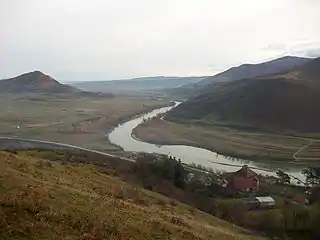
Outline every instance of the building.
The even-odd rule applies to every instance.
[[[258,174],[253,171],[246,165],[245,165],[239,170],[235,172],[229,173],[228,173],[227,177],[228,185],[228,189],[236,190],[237,191],[241,191],[258,190],[259,188],[259,179]]]
[[[273,208],[275,205],[275,200],[270,196],[266,196],[264,197],[257,197],[247,200],[246,202],[249,207],[249,209],[260,209]]]

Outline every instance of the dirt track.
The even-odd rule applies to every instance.
[[[0,137],[0,150],[5,150],[26,149],[57,149],[70,150],[74,150],[82,152],[86,152],[93,153],[105,156],[112,157],[128,161],[134,161],[134,160],[127,158],[114,155],[99,151],[89,149],[81,147],[68,144],[54,142],[38,140],[30,139],[26,139],[10,137]]]

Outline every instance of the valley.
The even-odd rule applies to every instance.
[[[320,1],[181,1],[134,1],[16,0],[0,2],[1,29],[0,66],[0,240],[268,240],[320,240],[320,16]]]
[[[306,236],[311,239],[317,232],[314,226],[318,216],[318,207],[314,204],[305,207],[306,202],[296,203],[295,197],[298,193],[306,200],[305,188],[308,178],[304,171],[319,166],[318,151],[318,140],[309,138],[319,136],[316,126],[317,116],[310,120],[309,115],[313,108],[307,108],[302,103],[295,106],[303,116],[298,117],[284,128],[282,115],[277,113],[273,116],[263,115],[270,124],[259,124],[259,113],[255,115],[261,108],[261,97],[273,103],[263,105],[266,114],[281,109],[290,113],[292,109],[285,101],[289,98],[289,103],[296,95],[287,94],[279,99],[270,94],[275,87],[268,92],[270,85],[284,82],[296,93],[301,86],[303,96],[307,96],[311,89],[316,94],[310,94],[307,105],[317,98],[317,84],[311,75],[307,82],[300,82],[299,74],[284,74],[269,77],[212,84],[202,90],[200,94],[182,103],[173,101],[158,91],[156,95],[145,92],[93,92],[62,84],[48,76],[36,71],[0,82],[0,99],[3,105],[0,117],[1,150],[0,214],[3,219],[0,228],[5,229],[0,237],[20,239],[21,234],[31,239],[57,237],[66,237],[70,239],[102,239],[107,237],[115,239],[172,239],[233,239],[262,239],[266,236],[291,236],[295,238]],[[250,167],[257,172],[250,170],[261,182],[252,189],[242,186],[233,189],[233,181],[227,177]],[[250,209],[249,198],[268,194],[274,201],[273,209]],[[313,130],[302,133],[291,126]],[[294,221],[289,225],[279,225],[284,221]],[[304,216],[300,218],[294,215],[299,210]],[[308,117],[301,125],[297,124],[304,116]],[[273,109],[274,102],[279,102],[279,108]],[[306,232],[301,231],[305,228],[302,222],[308,223]],[[269,221],[270,227],[265,227],[265,219]],[[284,182],[283,176],[287,176],[290,182]],[[308,199],[317,198],[313,193]],[[295,83],[289,82],[293,75]],[[257,109],[251,108],[257,103]]]
[[[268,64],[274,65],[267,71],[272,71],[280,62],[289,60],[302,61],[301,65],[295,67],[283,73],[233,81],[220,78],[203,88],[198,95],[192,97],[167,113],[162,119],[155,118],[143,123],[134,129],[133,135],[142,141],[159,145],[184,145],[202,148],[237,159],[251,160],[271,166],[278,162],[278,167],[294,165],[319,166],[319,142],[320,132],[318,127],[319,117],[318,111],[320,94],[319,87],[320,64],[319,58],[308,62],[303,59],[284,58],[257,65],[244,65],[230,69],[219,75],[238,76],[242,72],[242,76],[250,74],[258,75],[260,66],[265,72]]]
[[[319,111],[320,87],[320,58],[316,58],[279,73],[236,80],[229,80],[212,82],[191,98],[184,102],[164,116],[164,120],[153,120],[138,127],[135,131],[135,135],[140,139],[159,144],[187,144],[208,149],[231,156],[239,158],[268,161],[278,160],[283,161],[308,162],[319,163],[318,144],[320,133],[319,123],[320,119]],[[242,65],[239,67],[228,70],[223,74],[247,70],[247,74],[257,74],[250,65]],[[289,58],[283,58],[262,64],[262,68],[266,64],[283,62]],[[270,70],[274,70],[273,66]]]
[[[0,81],[0,100],[1,104],[0,121],[0,136],[6,136],[53,141],[75,145],[100,150],[122,152],[120,148],[110,143],[105,135],[120,123],[130,119],[135,116],[153,110],[151,109],[157,108],[171,104],[169,100],[152,98],[147,96],[124,94],[119,94],[83,91],[71,86],[60,83],[51,77],[39,71],[35,71],[12,78]]]
[[[4,95],[0,95],[0,100],[2,104],[2,109],[0,113],[0,136],[13,136],[17,137],[53,141],[71,144],[100,150],[113,151],[119,151],[120,149],[109,142],[106,136],[107,133],[120,123],[130,119],[135,116],[153,109],[171,104],[168,100],[154,100],[147,98],[131,96],[117,96],[113,98],[71,97],[67,95],[52,96],[37,94],[8,94]]]
[[[105,92],[122,93],[138,94],[159,95],[166,95],[166,91],[169,89],[173,89],[181,87],[190,84],[194,84],[206,78],[207,77],[173,77],[160,76],[156,77],[143,77],[131,79],[118,80],[108,81],[104,81],[72,82],[69,84],[80,89],[87,91],[99,92],[100,91]]]

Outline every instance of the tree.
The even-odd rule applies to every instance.
[[[174,185],[178,187],[183,189],[185,186],[185,176],[186,174],[184,169],[181,163],[181,162],[180,158],[179,161],[176,163],[174,175]]]
[[[279,182],[282,184],[290,184],[290,182],[291,180],[289,175],[284,172],[280,170],[279,169],[276,173],[278,177]]]
[[[306,177],[306,183],[311,186],[320,184],[320,167],[316,167],[318,168],[309,168],[302,170],[302,174]]]

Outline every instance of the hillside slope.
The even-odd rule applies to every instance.
[[[41,93],[48,94],[61,94],[73,96],[96,97],[111,97],[115,96],[111,93],[102,93],[98,90],[94,92],[83,91],[71,86],[64,84],[59,83],[58,81],[47,75],[39,71],[35,71],[26,73],[13,78],[8,79],[0,80],[0,93],[27,94],[37,94]]]
[[[112,173],[96,166],[85,164],[66,164],[49,161],[25,152],[14,153],[0,152],[0,239],[7,239],[137,239],[141,240],[146,239],[226,239],[263,239],[250,235],[243,229],[196,210],[190,211],[190,207],[179,203],[169,204],[171,200],[158,194],[135,187],[125,183],[114,177]]]
[[[15,93],[26,92],[41,92],[62,93],[71,93],[79,91],[76,88],[66,85],[60,83],[51,77],[46,75],[39,71],[32,72],[26,73],[13,78],[2,80],[0,82],[0,91],[3,92]]]
[[[180,88],[173,90],[174,93],[175,91],[178,95],[182,95],[186,97],[195,96],[202,93],[202,91],[205,91],[208,86],[216,83],[227,82],[243,79],[247,79],[256,77],[261,76],[274,74],[279,73],[290,70],[301,65],[305,64],[312,59],[289,56],[286,56],[270,61],[257,64],[243,64],[237,67],[233,67],[223,72],[213,76],[205,78],[197,83],[186,85]]]
[[[320,57],[306,64],[284,73],[273,75],[217,84],[208,87],[204,93],[197,96],[180,105],[175,109],[167,114],[166,119],[174,121],[198,121],[204,123],[214,123],[232,125],[259,129],[272,130],[288,130],[312,132],[316,131],[320,132],[320,112],[317,110],[320,109]]]

